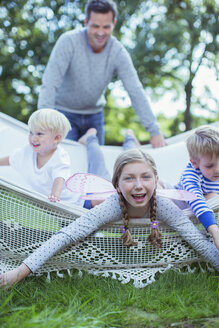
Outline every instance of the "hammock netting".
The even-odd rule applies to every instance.
[[[37,274],[48,273],[54,271],[77,269],[81,272],[85,270],[90,273],[118,279],[123,283],[132,281],[135,287],[143,287],[154,281],[157,272],[164,272],[170,268],[180,268],[184,266],[189,266],[194,262],[204,261],[178,234],[162,223],[159,226],[162,233],[162,239],[163,245],[161,249],[154,248],[147,242],[147,238],[150,233],[150,219],[132,219],[130,223],[130,228],[137,246],[128,248],[122,245],[121,238],[121,221],[116,222],[106,225],[82,241],[65,249],[54,256],[38,270]],[[49,202],[46,197],[26,189],[24,182],[10,167],[1,167],[0,178],[0,270],[1,274],[16,267],[31,253],[55,233],[81,215],[87,210],[76,206],[71,206],[63,204],[54,204]],[[173,184],[177,181],[188,160],[188,155],[184,141],[189,132],[167,139],[169,146],[153,150],[150,146],[143,146],[152,156],[157,164],[159,176]],[[1,157],[8,155],[14,149],[27,142],[28,130],[27,125],[16,120],[0,112],[0,138],[8,142],[3,142],[0,149]],[[72,161],[72,174],[79,172],[87,172],[87,159],[85,147],[73,141],[65,140],[61,144],[68,152]],[[101,146],[108,169],[111,174],[115,159],[122,150],[119,146]],[[214,210],[216,219],[219,224],[219,196],[208,202],[210,207]],[[191,211],[187,213],[200,229],[206,233],[201,224],[192,216]],[[177,160],[177,165],[173,165]],[[219,126],[218,121],[215,125]]]
[[[199,255],[175,232],[164,224],[160,224],[160,229],[162,233],[162,240],[163,244],[161,249],[156,249],[148,243],[147,238],[150,233],[150,219],[134,219],[130,221],[130,227],[134,240],[138,242],[137,246],[128,248],[122,245],[121,238],[121,221],[105,225],[82,241],[70,246],[58,253],[54,256],[38,270],[37,274],[47,273],[52,271],[69,270],[73,268],[86,271],[92,274],[106,277],[110,276],[121,281],[122,283],[126,283],[132,280],[135,287],[143,287],[154,281],[156,272],[164,272],[171,267],[178,268],[199,261],[203,261]],[[24,259],[44,242],[63,227],[69,224],[87,210],[74,206],[74,208],[64,205],[57,205],[49,202],[39,195],[33,193],[0,179],[0,206],[1,210],[0,221],[0,272],[2,273],[17,267]],[[219,204],[218,199],[212,202],[215,213],[216,219],[219,223],[219,209],[216,204]],[[204,231],[203,225],[198,224],[195,218],[192,218],[199,228]]]

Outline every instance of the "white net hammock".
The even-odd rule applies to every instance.
[[[83,269],[89,273],[117,279],[124,283],[132,281],[135,287],[143,287],[154,281],[156,273],[162,273],[171,268],[180,268],[184,266],[189,266],[194,262],[204,261],[178,234],[162,223],[159,226],[162,233],[162,241],[163,245],[161,249],[156,249],[148,243],[147,238],[150,233],[150,219],[130,220],[130,228],[134,239],[138,244],[134,247],[128,248],[122,245],[121,238],[121,221],[111,223],[103,227],[82,241],[65,249],[54,256],[38,270],[37,274],[48,273],[54,271],[58,273],[62,270],[78,269],[81,273]],[[37,193],[24,189],[25,185],[10,167],[0,167],[0,272],[2,273],[17,267],[31,253],[55,233],[87,211],[77,206],[58,205],[50,203],[46,198]],[[186,148],[183,141],[187,133],[168,140],[170,146],[158,149],[153,149],[146,146],[147,150],[154,158],[157,164],[159,175],[171,183],[175,183],[188,160]],[[8,141],[2,144],[0,150],[0,157],[8,155],[13,149],[26,142],[28,130],[26,125],[1,113],[0,114],[0,139]],[[73,163],[72,174],[79,172],[87,172],[86,151],[83,146],[71,141],[64,141],[63,145],[69,153]],[[102,146],[106,163],[111,174],[114,161],[122,147]],[[209,201],[209,206],[214,210],[216,219],[219,224],[219,196]],[[205,233],[204,229],[195,218],[192,218],[200,229]]]
[[[99,230],[89,236],[84,240],[68,247],[54,256],[38,270],[38,274],[75,268],[79,270],[85,270],[92,274],[99,275],[106,277],[110,276],[121,281],[122,283],[126,283],[132,280],[135,287],[143,287],[154,281],[156,272],[164,272],[171,267],[179,268],[197,261],[202,261],[201,257],[175,232],[171,230],[167,225],[160,224],[163,245],[161,249],[156,249],[148,243],[147,238],[150,232],[150,223],[149,219],[134,220],[130,222],[130,227],[134,240],[138,242],[137,246],[129,248],[123,246],[120,239],[121,235],[121,220],[104,226]],[[31,193],[7,182],[0,180],[0,206],[1,210],[0,219],[0,269],[1,273],[8,271],[20,265],[23,260],[56,232],[73,221],[79,216],[87,210],[78,207],[74,207],[74,211],[69,207],[64,205],[58,206],[49,202],[38,194]],[[210,205],[214,208],[217,221],[219,222],[219,217],[218,198],[217,202],[213,201]],[[202,225],[198,226],[202,229]]]

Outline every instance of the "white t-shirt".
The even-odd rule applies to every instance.
[[[16,149],[9,157],[9,162],[12,167],[22,176],[29,188],[42,194],[46,197],[50,195],[52,188],[53,183],[55,178],[60,177],[64,178],[65,180],[71,176],[70,168],[71,166],[69,154],[59,145],[54,153],[47,163],[41,168],[37,168],[37,154],[34,152],[29,144],[28,144],[23,147]],[[64,187],[60,196],[60,201],[70,202],[71,204],[76,203],[79,205],[83,205],[83,201],[79,201],[80,193],[73,193],[64,186]]]

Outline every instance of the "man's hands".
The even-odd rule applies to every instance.
[[[151,144],[153,148],[155,148],[167,146],[167,143],[162,135],[157,135],[155,136],[151,136],[150,140],[150,144]]]

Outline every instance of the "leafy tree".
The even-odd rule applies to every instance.
[[[145,140],[149,140],[149,133],[146,132],[139,118],[135,113],[132,107],[125,108],[117,107],[114,100],[111,95],[109,91],[107,91],[107,102],[104,110],[105,112],[105,140],[106,144],[122,144],[124,139],[125,132],[127,128],[132,129],[135,131],[136,136],[140,142],[145,143]]]
[[[180,122],[185,121],[186,130],[198,123],[197,119],[192,112],[192,108],[195,104],[199,104],[203,111],[211,114],[213,119],[219,119],[216,110],[218,104],[214,99],[213,107],[209,109],[205,98],[196,98],[193,94],[193,82],[199,69],[203,65],[217,70],[218,48],[218,11],[215,0],[177,0],[152,0],[144,1],[123,0],[117,1],[119,11],[118,20],[114,34],[123,42],[130,52],[142,83],[152,97],[159,97],[170,89],[173,93],[176,100],[184,91],[186,99],[184,118],[180,113],[176,119]],[[48,58],[55,43],[60,34],[66,31],[83,25],[84,15],[84,8],[87,1],[51,0],[2,0],[0,4],[0,105],[2,111],[20,120],[26,121],[32,111],[36,110],[37,100],[42,77]],[[141,141],[149,138],[132,108],[124,109],[116,108],[117,120],[115,125],[115,104],[108,90],[106,112],[106,134],[108,142],[120,141],[119,132],[124,127],[133,128]],[[170,133],[169,128],[174,133],[181,131],[161,114],[159,118],[162,130],[168,137]],[[210,91],[206,86],[206,94],[211,97]]]
[[[0,102],[1,110],[6,113],[20,120],[26,121],[32,111],[36,110],[37,100],[42,77],[47,61],[55,42],[60,34],[67,30],[75,27],[81,24],[82,20],[81,11],[81,5],[83,5],[83,1],[77,1],[73,2],[61,0],[31,0],[7,1],[2,0],[0,6]]]
[[[219,28],[218,15],[219,11],[215,0],[177,0],[158,0],[154,1],[143,1],[134,15],[130,19],[127,24],[132,27],[132,45],[130,50],[141,80],[145,87],[153,88],[153,96],[159,97],[167,90],[173,91],[174,96],[173,100],[178,98],[180,94],[185,93],[185,105],[184,120],[187,131],[194,126],[195,120],[193,120],[192,107],[195,104],[199,104],[200,108],[204,108],[209,110],[206,102],[199,98],[193,96],[193,83],[201,66],[205,66],[214,69],[217,75],[217,63],[219,50],[218,35]],[[219,116],[217,109],[218,100],[214,99],[214,108],[211,112],[213,118],[218,120]],[[206,89],[208,93],[205,97],[209,96],[210,91]]]

